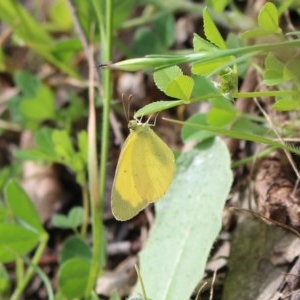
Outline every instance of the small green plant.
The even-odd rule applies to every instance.
[[[204,272],[206,261],[221,227],[222,213],[232,182],[232,177],[230,156],[224,142],[216,136],[221,135],[267,144],[270,149],[280,148],[299,154],[300,150],[280,141],[267,123],[265,118],[243,113],[234,106],[236,98],[274,97],[273,110],[284,111],[299,111],[299,59],[297,51],[300,44],[299,33],[283,33],[278,21],[280,15],[286,7],[286,3],[277,8],[271,2],[263,6],[259,14],[256,28],[245,31],[241,38],[230,34],[225,42],[217,28],[209,10],[203,6],[189,1],[178,1],[178,7],[170,8],[168,2],[152,1],[140,18],[127,20],[138,2],[132,1],[70,1],[76,23],[80,29],[75,37],[56,39],[52,37],[52,33],[71,30],[71,14],[66,1],[56,1],[51,3],[49,16],[43,26],[18,1],[0,1],[0,18],[13,32],[13,40],[16,45],[26,44],[32,52],[36,53],[62,73],[76,80],[80,79],[76,63],[85,52],[90,72],[88,84],[88,106],[83,102],[84,98],[74,93],[68,95],[70,105],[59,110],[56,105],[56,97],[46,80],[41,80],[31,72],[15,71],[12,78],[19,93],[8,102],[8,110],[12,123],[4,124],[14,130],[28,129],[35,134],[35,146],[31,149],[13,151],[17,166],[0,169],[0,187],[3,193],[0,203],[0,295],[15,300],[22,298],[24,291],[35,274],[42,279],[49,299],[98,299],[94,289],[97,278],[104,268],[106,261],[106,235],[102,224],[103,206],[106,190],[108,151],[110,134],[109,117],[111,109],[113,70],[134,71],[152,71],[157,88],[170,98],[151,103],[136,111],[134,117],[139,118],[169,109],[204,101],[210,104],[209,112],[194,114],[186,121],[167,120],[182,125],[181,137],[184,144],[193,141],[195,146],[187,152],[178,155],[176,176],[169,192],[156,206],[156,222],[146,247],[140,252],[140,281],[135,290],[138,299],[188,299]],[[50,164],[59,163],[72,170],[83,194],[83,207],[73,207],[67,215],[57,214],[52,219],[54,226],[75,232],[64,241],[59,252],[58,290],[53,290],[50,280],[40,267],[39,263],[49,238],[29,197],[13,177],[20,175],[19,162],[27,160]],[[180,4],[184,10],[203,14],[205,39],[194,33],[193,51],[174,55],[166,52],[174,41],[174,21],[173,12],[180,9]],[[94,74],[96,70],[93,60],[93,44],[101,45],[101,63],[110,62],[112,58],[113,41],[118,45],[118,49],[129,57],[148,56],[117,62],[100,69],[104,92],[95,104]],[[238,79],[243,77],[245,68],[251,64],[256,68],[270,90],[245,93],[238,90]],[[139,25],[130,48],[115,37],[117,30],[132,28]],[[218,12],[219,20],[224,23],[226,14],[219,13],[232,1],[205,1]],[[79,131],[75,137],[71,138],[72,127],[77,120],[88,115],[88,129]],[[8,71],[7,54],[0,47],[0,71]],[[16,268],[16,278],[14,286],[5,265],[14,261]],[[101,110],[101,137],[97,140],[96,104]],[[281,131],[281,137],[290,136],[295,129],[288,128]],[[101,139],[100,166],[98,171],[98,151],[96,146]],[[91,227],[91,244],[86,241],[89,223]],[[250,59],[258,57],[265,62],[261,66]],[[181,63],[190,65],[189,72],[184,72]],[[148,7],[157,9],[153,14],[148,14]],[[248,45],[249,39],[256,39],[256,44]],[[46,125],[49,121],[53,129]],[[152,28],[147,22],[152,21]]]
[[[275,147],[283,148],[299,154],[299,150],[281,142],[277,142],[266,134],[270,134],[269,129],[265,127],[265,119],[245,114],[236,110],[233,104],[234,99],[241,98],[274,97],[276,101],[272,108],[283,111],[299,109],[299,79],[297,48],[300,44],[300,39],[286,40],[278,23],[278,12],[274,4],[268,3],[262,8],[258,18],[258,28],[245,32],[243,39],[271,35],[276,42],[238,48],[228,48],[211,18],[207,9],[204,10],[204,31],[209,42],[195,34],[193,42],[194,46],[194,53],[182,55],[149,55],[145,58],[133,59],[119,62],[108,66],[114,69],[132,71],[153,69],[154,73],[154,79],[158,88],[168,96],[179,100],[163,100],[151,103],[136,112],[134,117],[140,117],[181,105],[186,105],[201,101],[208,101],[212,107],[205,117],[200,117],[201,121],[194,125],[189,122],[172,121],[184,125],[183,131],[186,138],[190,129],[186,129],[187,126],[236,138],[262,143]],[[261,56],[265,58],[265,68],[262,73],[264,83],[269,86],[276,85],[277,89],[261,92],[242,93],[238,91],[237,81],[238,75],[238,65],[255,56]],[[190,63],[192,76],[183,74],[178,64]],[[288,51],[290,55],[285,60],[281,54]],[[213,74],[218,76],[218,81],[212,78]],[[292,88],[286,89],[287,83]],[[192,115],[193,119],[198,117]]]

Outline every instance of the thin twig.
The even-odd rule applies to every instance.
[[[256,99],[258,98],[254,98],[254,100],[257,106],[264,116],[272,129],[281,143],[284,144],[284,140],[283,139],[276,128],[268,114],[266,112],[261,105],[260,105],[258,100]],[[289,152],[283,148],[283,150],[294,171],[298,179],[298,182],[300,179],[300,174],[294,162],[290,153],[291,152]],[[295,188],[294,188],[293,193],[294,195],[295,189]],[[297,186],[296,184],[295,186]]]
[[[262,220],[266,223],[270,223],[276,226],[282,227],[283,228],[291,232],[300,238],[300,234],[297,230],[292,227],[274,220],[268,218],[256,212],[241,208],[231,207],[228,209],[238,212],[245,212],[251,214],[256,217]]]

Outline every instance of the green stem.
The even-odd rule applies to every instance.
[[[269,91],[248,92],[243,92],[235,93],[237,94],[233,96],[236,98],[248,98],[265,97],[272,97],[281,96],[294,95],[298,95],[299,93],[299,91],[293,90],[285,90],[281,91],[275,90],[271,90]]]
[[[192,127],[213,132],[218,134],[227,136],[233,138],[244,140],[252,141],[253,142],[265,144],[276,148],[280,148],[291,152],[299,155],[300,154],[300,150],[298,148],[294,147],[291,145],[283,143],[261,136],[246,132],[226,129],[221,127],[204,125],[197,124],[186,122],[171,119],[167,118],[162,118],[165,120],[178,124]]]
[[[87,237],[86,236],[89,220],[89,212],[90,214],[89,204],[88,189],[87,191],[86,183],[82,185],[83,204],[84,210],[83,223],[81,227],[81,231],[80,233],[82,237],[83,238]]]
[[[47,244],[49,236],[46,232],[44,232],[41,237],[41,242],[36,251],[34,256],[32,260],[32,263],[28,268],[23,279],[17,287],[10,299],[11,300],[19,300],[23,292],[27,286],[32,277],[39,262],[42,256]]]
[[[138,279],[140,283],[141,287],[144,300],[148,300],[146,293],[146,291],[142,277],[139,270],[138,266],[135,263],[135,268],[137,273]]]
[[[111,107],[112,87],[112,74],[111,70],[107,69],[102,71],[103,78],[104,84],[104,100],[103,105],[102,128],[101,150],[100,165],[100,199],[104,204],[107,173],[107,162],[109,142],[110,125],[109,118],[110,111]],[[106,47],[106,50],[101,57],[101,61],[110,61],[112,54],[112,27],[113,5],[112,0],[106,0],[106,35],[107,39],[104,43],[103,51]]]
[[[85,295],[89,297],[94,286],[98,276],[99,268],[103,266],[105,258],[102,254],[105,250],[104,231],[102,221],[104,203],[107,172],[107,163],[109,140],[109,133],[110,129],[109,124],[109,117],[111,102],[112,87],[111,72],[110,70],[103,70],[102,75],[104,86],[102,124],[101,152],[100,163],[100,183],[97,175],[98,173],[95,169],[96,145],[96,138],[95,136],[91,137],[91,144],[95,145],[90,151],[89,156],[89,179],[91,198],[92,233],[93,239],[93,255],[91,265],[91,269]],[[107,0],[105,5],[106,9],[105,13],[101,10],[102,8],[97,0],[91,0],[96,13],[101,35],[101,60],[111,60],[112,46],[112,32],[113,0]],[[95,120],[95,111],[93,111],[92,121]],[[91,124],[91,127],[97,128],[95,124]],[[104,26],[103,20],[106,20],[105,27]],[[91,130],[94,134],[96,131]],[[98,185],[99,187],[99,195],[98,192]]]

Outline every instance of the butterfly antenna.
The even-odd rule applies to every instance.
[[[128,99],[127,112],[127,117],[129,121],[130,112],[130,109],[132,97],[132,95],[129,95]]]
[[[128,103],[125,103],[125,98],[123,93],[122,92],[121,99],[122,99],[123,111],[127,122],[129,122],[129,114]]]

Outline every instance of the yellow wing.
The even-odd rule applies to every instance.
[[[138,147],[133,148],[133,156],[132,169],[135,186],[138,193],[148,204],[156,201],[162,197],[168,190],[173,178],[175,170],[175,161],[173,153],[167,145],[157,136],[155,132],[148,128],[148,130],[139,133],[138,142]]]
[[[137,140],[137,135],[134,131],[128,136],[120,154],[119,161],[117,167],[114,181],[112,191],[112,210],[113,214],[117,220],[125,221],[133,217],[138,214],[141,210],[147,206],[147,203],[142,200],[135,187],[134,180],[132,172],[132,168],[133,150],[136,146]]]
[[[131,132],[126,141],[121,152],[112,189],[112,211],[116,219],[124,221],[132,218],[152,202],[156,201],[164,195],[170,186],[175,170],[175,162],[173,153],[165,143],[150,129],[148,125],[140,125],[136,130]]]

